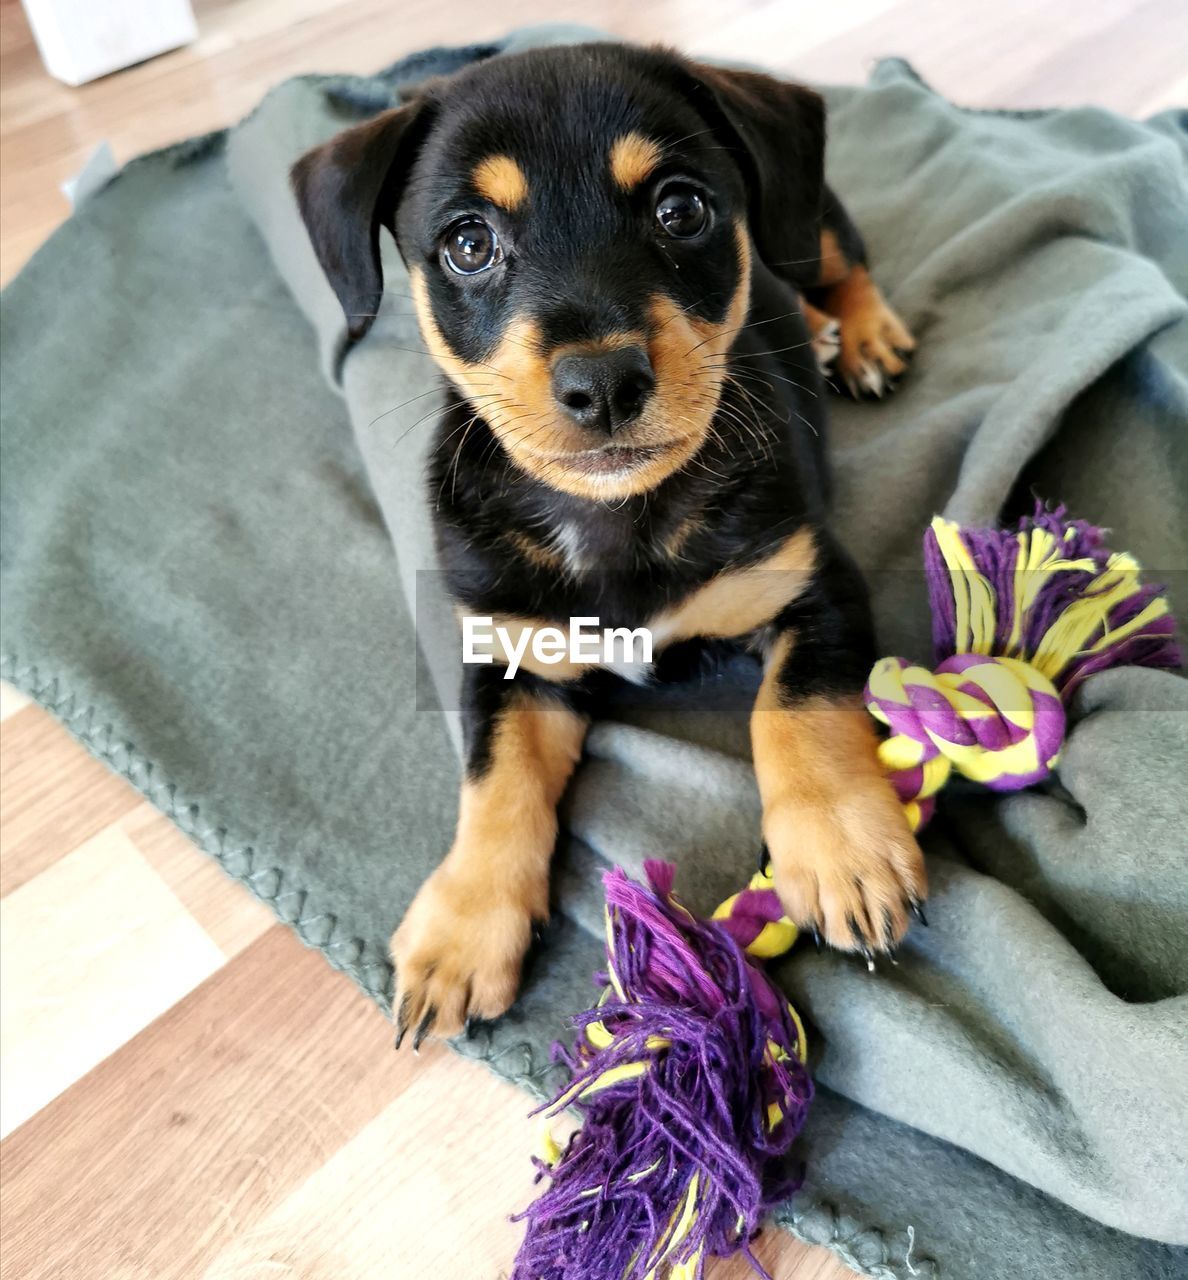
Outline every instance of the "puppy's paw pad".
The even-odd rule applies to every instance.
[[[511,1006],[517,993],[523,959],[531,941],[534,921],[529,907],[495,895],[485,895],[451,879],[445,868],[440,869],[423,885],[389,944],[397,982],[394,1004],[397,1026],[397,1047],[408,1034],[417,1048],[426,1035],[446,1038],[460,1033],[471,1018],[489,1020],[499,1017]]]

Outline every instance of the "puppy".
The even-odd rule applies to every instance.
[[[823,178],[824,105],[815,92],[759,74],[698,65],[667,51],[595,43],[494,58],[428,87],[418,99],[344,132],[297,162],[293,184],[315,251],[345,311],[352,339],[364,336],[381,301],[379,228],[392,230],[407,268],[423,341],[446,376],[429,481],[440,562],[460,612],[493,617],[512,632],[596,616],[603,626],[651,629],[660,680],[668,655],[702,644],[743,646],[761,656],[765,670],[751,722],[754,760],[775,884],[788,915],[838,948],[866,953],[895,947],[926,890],[922,856],[876,759],[875,736],[859,696],[875,655],[865,585],[828,529],[823,380],[816,360],[835,344],[839,376],[851,391],[881,393],[902,373],[914,340],[870,279],[861,238]],[[577,761],[591,715],[617,673],[589,662],[540,663],[527,653],[512,680],[500,664],[464,666],[465,771],[454,846],[420,890],[393,939],[398,1033],[453,1035],[472,1017],[495,1018],[512,1004],[534,925],[547,917],[557,803]]]

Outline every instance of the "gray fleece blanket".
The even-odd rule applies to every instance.
[[[384,1007],[391,987],[385,940],[451,837],[458,769],[452,687],[456,641],[439,609],[422,477],[434,388],[393,247],[385,245],[387,288],[379,323],[345,359],[341,314],[316,266],[287,191],[287,166],[305,147],[392,101],[412,81],[498,51],[488,48],[424,54],[373,80],[306,78],[283,84],[238,128],[135,161],[63,226],[3,295],[3,668]],[[1133,669],[1094,677],[1081,692],[1058,786],[1006,798],[952,795],[928,835],[932,928],[913,930],[896,966],[874,974],[841,955],[796,951],[776,971],[812,1024],[819,1097],[802,1140],[809,1182],[776,1219],[871,1276],[1127,1280],[1184,1275],[1188,1196],[1188,688],[1177,676]],[[887,62],[864,89],[832,89],[829,176],[865,231],[880,278],[921,341],[914,371],[893,400],[833,406],[837,527],[871,580],[885,652],[927,657],[917,547],[931,514],[992,523],[1050,497],[1103,526],[1166,581],[1186,612],[1188,449],[1188,120],[1180,112],[1139,125],[1098,110],[972,114],[939,99],[903,63]],[[745,740],[750,675],[730,671],[693,689],[629,695],[605,709],[565,803],[554,921],[516,1009],[480,1041],[458,1046],[538,1095],[552,1085],[547,1046],[594,991],[602,868],[671,856],[684,897],[703,910],[741,883],[754,859],[760,815]],[[511,43],[573,38],[573,32],[535,31]]]

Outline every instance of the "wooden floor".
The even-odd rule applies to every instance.
[[[437,1046],[415,1058],[391,1053],[388,1027],[370,1005],[122,783],[84,753],[47,715],[5,687],[0,712],[0,1107],[3,1207],[1,1253],[5,1277],[369,1280],[380,1277],[488,1278],[506,1273],[518,1235],[505,1218],[529,1196],[532,1131],[519,1093]],[[878,54],[903,53],[937,86],[964,104],[1021,106],[1094,102],[1136,115],[1188,102],[1188,4],[1172,0],[838,0],[816,6],[795,0],[619,0],[493,5],[466,0],[214,0],[196,5],[202,36],[196,45],[75,91],[43,74],[18,4],[0,1],[0,273],[7,280],[68,212],[58,187],[104,137],[119,158],[236,120],[280,77],[308,70],[369,71],[418,46],[492,36],[508,25],[553,19],[586,22],[634,38],[753,60],[822,80],[858,80]],[[836,1280],[846,1272],[830,1255],[767,1232],[760,1253],[778,1280]],[[712,1280],[742,1279],[744,1267],[721,1266]]]

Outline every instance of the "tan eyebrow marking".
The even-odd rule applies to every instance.
[[[638,133],[632,132],[617,138],[612,145],[610,153],[610,165],[612,177],[617,185],[624,190],[630,191],[647,179],[660,163],[662,153],[659,144]]]
[[[480,195],[503,209],[513,210],[526,200],[529,190],[527,178],[519,164],[507,154],[497,154],[484,158],[475,168],[472,175],[473,185]]]

